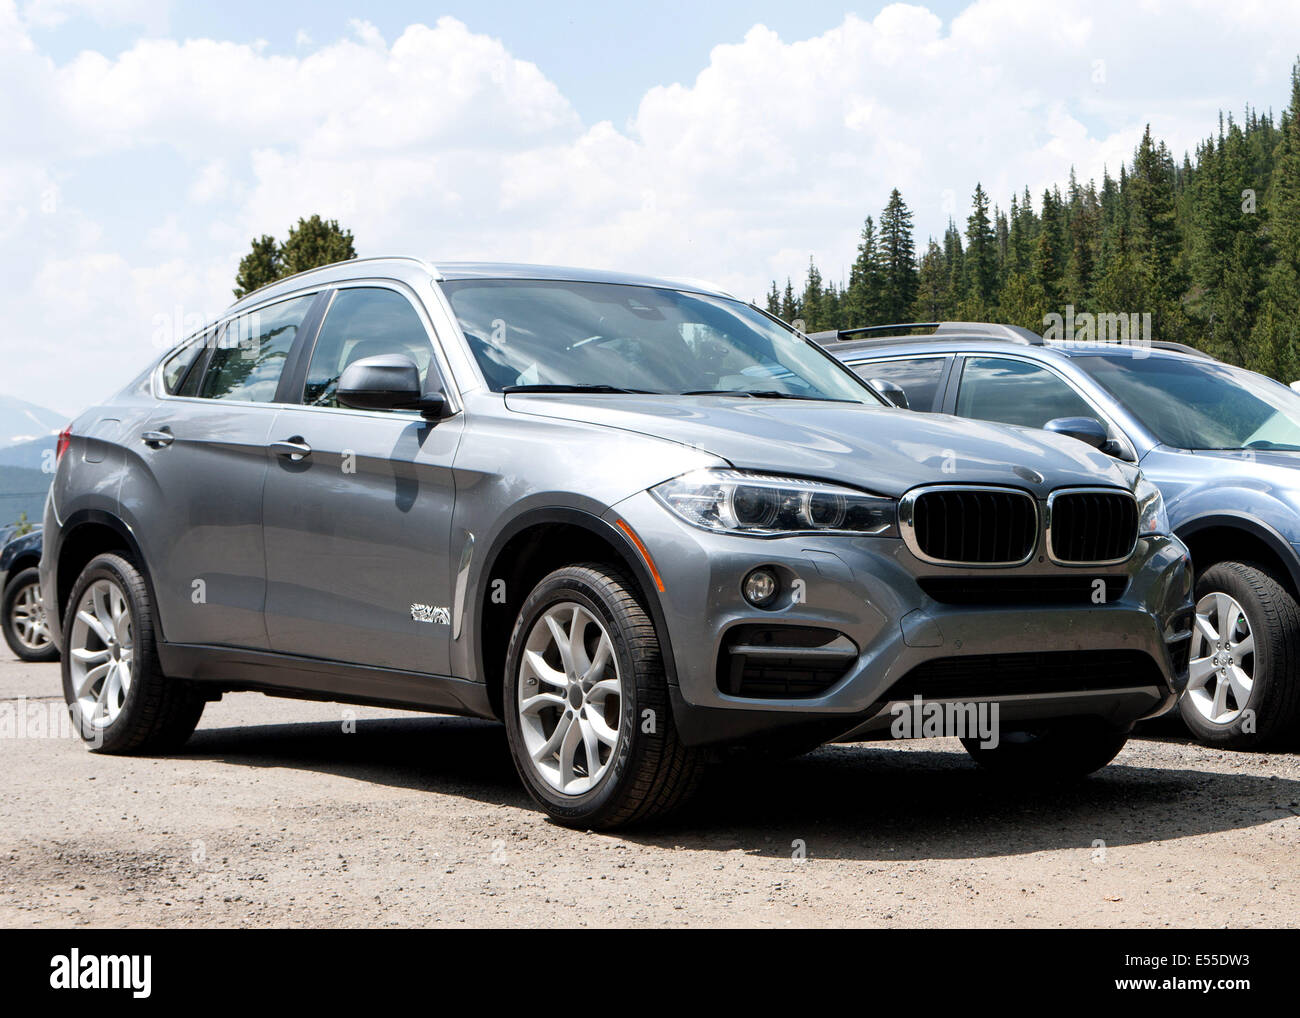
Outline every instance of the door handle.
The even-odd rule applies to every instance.
[[[289,439],[271,442],[269,448],[278,455],[286,457],[295,462],[301,461],[311,454],[312,450],[309,444],[304,441],[301,436],[295,436]]]
[[[164,426],[163,428],[156,430],[145,431],[141,436],[142,441],[148,446],[152,448],[161,448],[170,445],[175,439],[169,428]]]

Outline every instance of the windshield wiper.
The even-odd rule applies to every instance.
[[[699,389],[678,393],[683,396],[706,395],[716,395],[771,399],[781,399],[851,403],[857,401],[828,397],[790,393],[776,390],[731,390]]]
[[[549,383],[545,384],[521,384],[504,386],[501,392],[506,393],[595,393],[634,394],[662,394],[642,389],[628,388],[602,384],[566,383]]]

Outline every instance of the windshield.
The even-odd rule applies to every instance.
[[[442,286],[489,386],[496,392],[529,387],[687,394],[722,392],[763,396],[851,401],[878,405],[881,401],[852,373],[804,339],[741,302],[694,293],[636,285],[539,280],[472,280],[443,282]]]
[[[1126,407],[1162,443],[1179,448],[1207,450],[1271,449],[1300,450],[1300,394],[1264,376],[1214,361],[1156,356],[1117,356],[1087,355],[1073,360]]]

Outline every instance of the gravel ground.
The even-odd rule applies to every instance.
[[[235,694],[211,706],[184,752],[165,758],[96,757],[70,738],[0,737],[0,927],[134,927],[571,926],[1162,927],[1296,926],[1300,919],[1296,850],[1300,842],[1300,754],[1228,754],[1191,745],[1172,730],[1132,740],[1114,764],[1072,791],[1028,795],[1000,789],[974,770],[955,741],[829,747],[788,764],[716,771],[692,806],[669,826],[619,835],[577,832],[553,825],[531,807],[513,772],[500,726],[459,719]],[[61,707],[58,666],[18,663],[0,655],[0,710]]]

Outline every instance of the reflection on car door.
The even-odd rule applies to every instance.
[[[449,552],[454,491],[452,463],[463,425],[459,415],[432,423],[409,411],[359,411],[340,406],[334,395],[338,377],[349,364],[366,357],[394,353],[409,356],[420,368],[426,391],[443,389],[427,322],[413,301],[403,293],[375,285],[340,289],[333,297],[306,367],[301,406],[282,408],[271,441],[285,443],[273,454],[263,502],[268,584],[266,618],[271,650],[282,653],[442,675],[448,672],[452,575]]]

